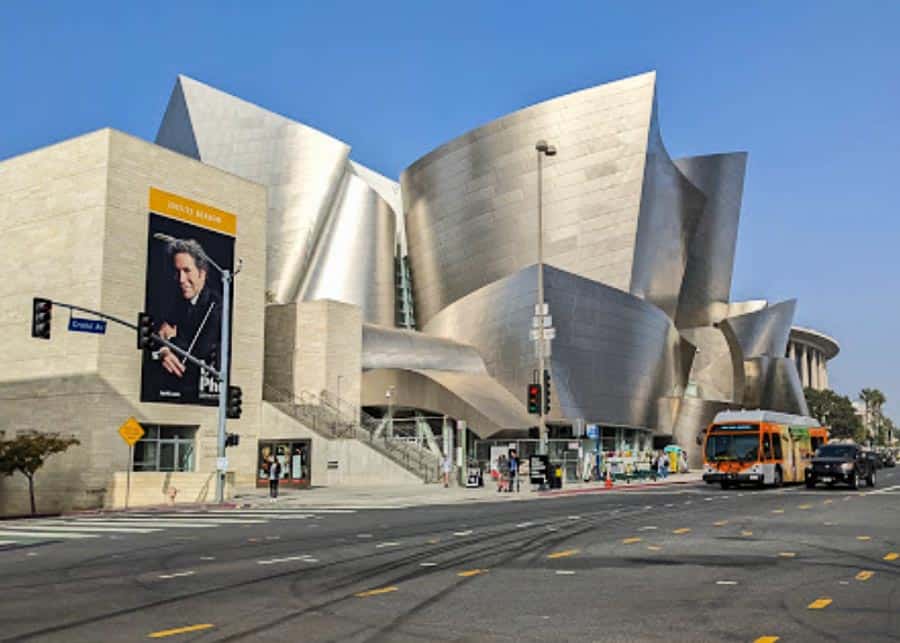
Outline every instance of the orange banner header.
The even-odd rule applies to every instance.
[[[149,207],[150,211],[195,225],[227,234],[231,236],[236,236],[236,216],[220,209],[151,187],[149,194]]]

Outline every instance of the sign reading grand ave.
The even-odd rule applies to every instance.
[[[204,362],[218,369],[222,316],[222,286],[220,274],[209,260],[225,268],[233,267],[236,226],[236,215],[151,187],[149,199],[149,222],[145,310],[153,318],[153,331]],[[213,375],[186,361],[166,347],[144,352],[142,366],[141,401],[215,406],[218,402],[219,384]]]

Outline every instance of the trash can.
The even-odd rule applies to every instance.
[[[551,467],[549,485],[551,489],[562,489],[563,473],[563,469],[561,465],[555,465]]]

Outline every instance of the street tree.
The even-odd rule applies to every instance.
[[[849,438],[861,443],[865,438],[865,428],[857,415],[850,399],[829,389],[817,390],[805,387],[804,392],[810,414],[830,429],[832,439],[844,439]]]
[[[13,439],[5,439],[5,434],[0,434],[0,475],[11,476],[17,471],[23,474],[28,482],[31,512],[33,516],[36,512],[36,506],[34,488],[34,476],[50,456],[64,452],[74,445],[81,444],[75,437],[63,437],[55,433],[41,433],[34,430],[17,434]]]
[[[864,388],[859,394],[859,399],[865,404],[865,415],[864,422],[867,433],[871,435],[872,439],[880,442],[882,437],[882,428],[883,420],[882,407],[886,401],[886,397],[879,389],[873,388]]]

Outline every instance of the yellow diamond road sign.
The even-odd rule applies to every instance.
[[[131,417],[119,427],[118,432],[121,437],[129,446],[133,446],[138,441],[142,438],[145,432],[141,425],[137,421],[134,417]]]

